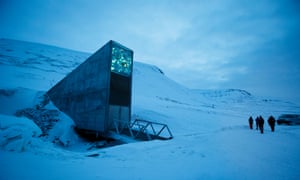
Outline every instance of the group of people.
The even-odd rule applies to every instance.
[[[258,130],[258,127],[260,131],[263,135],[264,129],[264,120],[262,116],[258,116],[258,118],[257,116],[255,120],[256,126],[256,130]],[[276,121],[274,117],[272,116],[271,115],[268,119],[268,123],[270,127],[272,132],[276,131],[275,130],[275,121]],[[254,121],[251,115],[249,119],[248,122],[249,120],[249,125],[250,129],[253,129],[253,125]]]

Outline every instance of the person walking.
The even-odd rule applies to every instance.
[[[272,116],[270,116],[268,120],[268,123],[270,127],[272,132],[274,132],[275,128],[275,118]]]
[[[249,125],[250,129],[253,129],[253,119],[251,115],[249,119],[248,122],[249,120]]]
[[[264,130],[264,120],[261,115],[259,118],[259,126],[261,134],[263,134]]]
[[[259,124],[259,117],[256,117],[255,121],[256,123],[256,130],[258,130]]]

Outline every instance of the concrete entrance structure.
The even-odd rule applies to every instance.
[[[123,122],[130,122],[131,112],[132,73],[133,69],[133,51],[114,41],[110,41],[92,55],[84,62],[48,91],[47,93],[54,105],[73,119],[78,129],[85,131],[93,132],[103,134],[107,133],[110,129],[114,128],[113,120],[117,120],[122,126]]]

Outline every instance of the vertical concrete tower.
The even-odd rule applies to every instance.
[[[113,128],[113,120],[122,124],[130,121],[131,113],[132,72],[133,70],[133,51],[114,41],[110,41],[92,55],[84,62],[48,91],[47,93],[54,105],[73,119],[78,129],[85,131],[104,134]]]

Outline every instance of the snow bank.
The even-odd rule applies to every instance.
[[[74,125],[75,127],[74,121],[68,116],[62,112],[61,111],[58,118],[59,120],[49,132],[47,138],[51,141],[55,143],[64,147],[67,147],[72,146],[77,144],[75,143],[79,143],[80,139],[74,130]],[[49,106],[54,106],[52,103],[45,108],[48,108],[49,110]]]
[[[13,115],[18,110],[34,106],[39,101],[39,97],[44,93],[35,90],[24,88],[19,87],[17,88],[6,89],[4,88],[0,88],[0,114]]]
[[[34,143],[34,142],[41,133],[41,131],[39,128],[33,121],[23,117],[19,118],[11,116],[3,115],[0,114],[0,148],[5,150],[21,152],[26,150],[29,148],[31,148]]]

